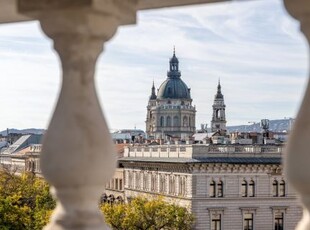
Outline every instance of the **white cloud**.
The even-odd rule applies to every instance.
[[[192,90],[193,103],[197,106],[197,127],[202,123],[209,123],[212,113],[211,108],[218,80],[220,76],[227,106],[228,124],[246,123],[250,120],[257,121],[263,118],[281,118],[285,116],[294,117],[302,97],[306,80],[307,64],[306,44],[298,29],[298,23],[287,16],[280,1],[272,0],[264,1],[230,2],[178,8],[139,12],[137,25],[121,27],[114,39],[105,44],[105,52],[98,61],[96,77],[98,93],[111,128],[144,128],[147,102],[153,78],[157,88],[165,80],[168,63],[174,44],[179,58],[182,78]],[[46,126],[60,87],[60,73],[58,59],[53,50],[51,41],[42,34],[38,22],[0,26],[0,66],[3,77],[0,86],[0,101],[5,110],[0,121],[0,129],[11,127],[21,128]]]

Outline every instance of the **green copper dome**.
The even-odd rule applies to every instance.
[[[160,99],[191,99],[190,93],[190,89],[187,86],[181,79],[181,74],[179,70],[179,65],[178,67],[179,62],[176,56],[174,50],[173,56],[170,60],[170,69],[167,74],[167,78],[161,85],[158,91],[157,98]]]
[[[163,82],[160,87],[158,92],[157,97],[159,99],[191,99],[190,95],[190,91],[186,84],[179,78],[175,79],[171,78],[169,78]]]

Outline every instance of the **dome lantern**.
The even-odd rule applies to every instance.
[[[168,75],[169,78],[180,78],[181,74],[179,70],[179,63],[178,59],[175,54],[175,47],[174,49],[172,58],[170,58],[170,68],[167,75]]]

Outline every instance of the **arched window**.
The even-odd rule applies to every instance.
[[[164,125],[164,117],[162,115],[160,118],[160,126],[163,127]]]
[[[223,197],[223,182],[221,181],[219,181],[217,185],[217,197]]]
[[[191,126],[192,123],[191,118],[190,116],[188,119],[188,126]]]
[[[184,116],[183,119],[183,126],[186,127],[188,126],[188,120],[187,116]]]
[[[209,194],[210,197],[215,197],[216,195],[216,184],[214,180],[213,179],[210,183]]]
[[[284,197],[285,195],[285,181],[283,180],[282,179],[279,185],[279,196]]]
[[[248,196],[248,192],[247,181],[243,180],[241,186],[241,191],[242,197],[247,197]]]
[[[274,197],[277,197],[278,195],[278,181],[276,180],[274,180],[272,186],[273,190],[272,188],[272,193]]]
[[[220,109],[216,110],[216,118],[220,118],[220,110],[218,110]]]
[[[166,126],[170,127],[171,125],[171,119],[169,115],[166,119]]]
[[[254,197],[255,195],[255,183],[252,179],[249,184],[248,192],[248,196],[250,197]]]
[[[179,126],[179,117],[178,116],[174,116],[173,121],[173,126]]]

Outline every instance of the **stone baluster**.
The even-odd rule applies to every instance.
[[[302,220],[299,223],[296,229],[299,230],[310,230],[310,172],[309,168],[310,160],[310,85],[309,82],[299,111],[291,133],[289,139],[285,152],[285,157],[284,164],[286,175],[289,181],[300,195],[300,198],[304,208]],[[300,22],[300,28],[309,43],[310,39],[310,1],[306,0],[284,0],[285,6],[289,13]]]
[[[115,33],[119,25],[135,23],[136,7],[136,0],[99,0],[80,1],[72,0],[18,0],[18,12],[39,20],[42,28],[46,35],[54,41],[54,47],[60,58],[63,75],[62,86],[58,102],[47,131],[44,137],[41,158],[42,173],[52,187],[51,191],[57,199],[57,206],[52,216],[51,221],[44,229],[48,230],[83,229],[91,230],[108,229],[98,206],[99,197],[104,190],[104,186],[112,176],[116,165],[116,155],[106,122],[103,116],[95,90],[94,75],[97,58],[102,51],[104,42],[108,41]]]

